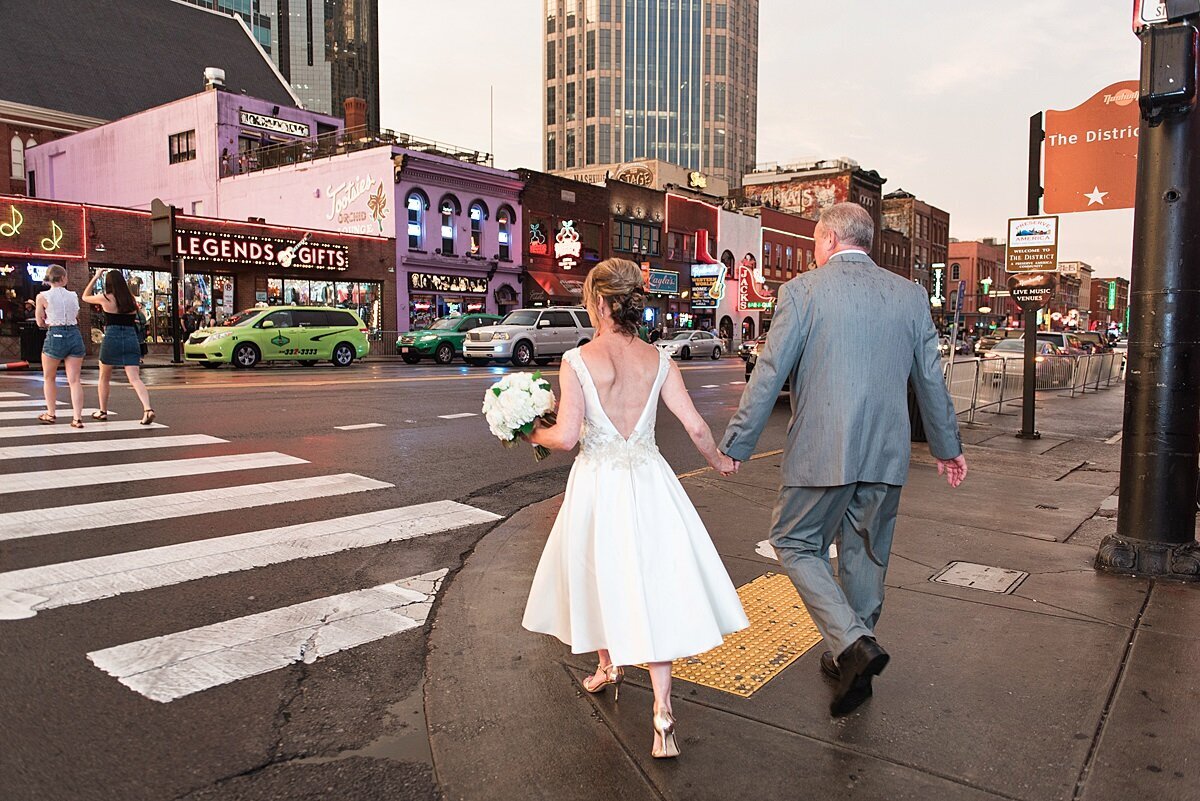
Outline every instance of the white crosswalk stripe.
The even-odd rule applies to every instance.
[[[8,475],[0,485],[0,494],[128,482],[185,476],[193,477],[198,475],[292,465],[307,464],[307,460],[276,452],[263,452],[117,465],[37,471]]]
[[[0,427],[0,439],[53,435],[78,435],[124,431],[150,432],[167,428],[165,424],[153,423],[144,426],[137,420],[125,421],[93,422],[85,416],[85,429],[75,429],[64,423],[53,425],[42,424],[15,426],[11,425]]]
[[[141,482],[307,465],[307,460],[275,451],[147,460],[150,451],[229,444],[229,440],[206,434],[164,434],[165,424],[142,425],[135,419],[102,423],[85,420],[85,429],[25,423],[38,415],[43,401],[17,393],[0,393],[15,400],[0,401],[0,439],[18,440],[16,444],[0,447],[0,463],[16,464],[0,477],[0,510],[5,495],[98,485],[127,484],[119,493],[135,497],[14,511],[0,511],[0,541],[27,540],[53,535],[183,519],[236,510],[318,501],[330,497],[394,488],[393,484],[350,473],[240,484],[211,489],[138,495]],[[0,621],[18,621],[43,611],[86,604],[146,590],[160,589],[235,573],[247,574],[237,584],[253,593],[258,569],[424,537],[497,521],[500,515],[452,501],[442,500],[232,534],[196,524],[197,540],[0,572]],[[448,570],[420,564],[397,574],[408,578],[86,653],[91,662],[132,690],[163,703],[300,662],[308,662],[423,626]],[[72,457],[110,456],[116,464],[71,466]],[[70,433],[94,436],[26,444],[19,439]],[[38,468],[52,458],[54,469],[24,470],[26,460]],[[384,426],[368,423],[338,427],[350,431]],[[168,594],[162,631],[171,631]],[[464,412],[447,419],[477,416]],[[329,514],[323,504],[315,516]]]
[[[164,703],[216,686],[276,670],[300,661],[310,664],[320,658],[423,625],[447,570],[442,569],[383,585],[319,599],[185,631],[91,652],[87,658],[126,686],[151,699]]]
[[[74,442],[59,442],[51,444],[0,447],[0,461],[17,459],[105,453],[227,443],[227,440],[207,435],[177,435],[152,438],[141,438],[90,440]]]
[[[13,420],[36,419],[44,410],[36,410],[12,411],[0,411],[0,420]],[[86,408],[83,410],[84,418],[90,418],[91,414],[97,410],[93,408]],[[110,411],[109,416],[116,416],[115,412]]]
[[[16,392],[10,391],[0,392],[0,398],[25,398],[29,397],[27,393]]]
[[[26,407],[45,407],[45,399],[29,399],[22,400],[0,400],[0,408],[8,409]],[[63,401],[59,400],[56,404],[60,407],[68,405]]]
[[[28,617],[41,610],[84,603],[123,594],[291,561],[406,540],[498,520],[498,515],[451,501],[441,501],[271,529],[0,573],[0,620]]]
[[[357,475],[345,473],[307,478],[235,486],[214,490],[201,490],[55,507],[34,510],[0,513],[0,540],[18,539],[135,523],[168,520],[221,511],[244,509],[393,487],[394,485]]]

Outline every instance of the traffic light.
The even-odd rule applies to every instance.
[[[151,201],[151,243],[156,255],[170,257],[173,253],[176,208],[163,203],[160,199],[156,198]]]

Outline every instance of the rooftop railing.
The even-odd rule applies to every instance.
[[[479,165],[493,166],[493,155],[479,150],[471,150],[435,140],[420,139],[409,134],[390,130],[374,131],[361,127],[336,131],[305,139],[300,139],[222,156],[221,177],[225,177],[313,161],[353,152],[387,146],[398,146],[410,150]]]

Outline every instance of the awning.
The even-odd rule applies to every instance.
[[[561,277],[553,273],[538,271],[528,271],[528,275],[534,280],[548,297],[575,302],[582,301],[583,285],[583,278]]]

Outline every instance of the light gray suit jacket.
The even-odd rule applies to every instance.
[[[736,460],[749,459],[786,379],[791,378],[791,412],[783,468],[783,486],[828,487],[860,482],[903,485],[907,479],[910,457],[910,426],[906,389],[911,377],[933,456],[951,459],[962,453],[961,440],[951,398],[945,386],[937,333],[932,321],[925,289],[879,267],[865,254],[837,254],[823,267],[796,277],[782,286],[767,341],[758,356],[754,372],[722,440],[721,450]]]

